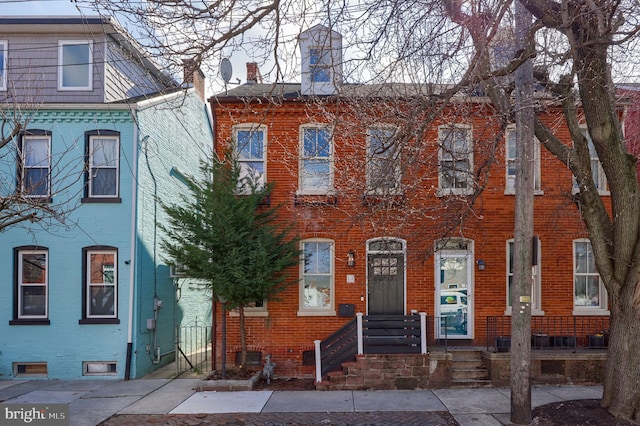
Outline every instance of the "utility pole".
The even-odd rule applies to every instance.
[[[535,158],[534,153],[534,128],[533,69],[531,60],[527,60],[515,72],[516,161],[514,242],[512,295],[511,350],[511,423],[529,425],[531,421],[531,394],[530,371],[531,345],[531,297],[533,258],[532,253],[533,243]],[[527,50],[527,35],[531,28],[532,16],[520,1],[515,2],[515,34],[516,52],[523,52]]]

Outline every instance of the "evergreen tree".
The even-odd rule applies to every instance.
[[[226,154],[224,162],[216,159],[200,166],[204,179],[200,180],[189,177],[185,180],[191,195],[181,194],[182,203],[170,205],[163,204],[163,209],[169,217],[168,224],[162,227],[167,236],[162,243],[170,259],[169,263],[183,265],[188,271],[189,276],[201,280],[203,288],[211,291],[213,296],[225,301],[226,309],[238,309],[242,352],[241,369],[246,370],[247,348],[244,307],[255,302],[277,300],[277,295],[296,280],[287,273],[288,268],[298,265],[301,253],[298,247],[298,238],[289,236],[290,227],[278,222],[277,212],[281,206],[269,207],[265,203],[273,189],[273,184],[262,184],[250,176],[240,178],[240,167],[231,154]]]

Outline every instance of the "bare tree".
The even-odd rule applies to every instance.
[[[346,79],[363,83],[413,82],[420,89],[412,108],[391,109],[408,124],[411,117],[434,117],[446,110],[434,107],[434,99],[447,102],[467,90],[480,90],[491,99],[494,118],[513,123],[512,73],[528,60],[532,60],[539,84],[551,99],[536,106],[541,113],[550,104],[560,105],[573,142],[569,147],[554,134],[555,129],[535,119],[535,135],[546,148],[572,172],[579,190],[574,197],[589,234],[599,272],[609,295],[611,315],[610,344],[602,404],[618,417],[636,420],[640,419],[640,305],[640,188],[636,171],[636,157],[626,149],[621,120],[621,110],[614,89],[612,72],[620,79],[636,77],[640,20],[636,2],[627,0],[581,0],[570,2],[547,0],[525,0],[521,2],[536,19],[522,49],[515,51],[503,31],[513,26],[512,3],[504,0],[386,1],[335,2],[327,1],[313,9],[301,1],[227,1],[205,2],[196,7],[189,1],[157,1],[145,5],[107,0],[95,0],[96,7],[122,14],[144,25],[147,45],[163,57],[180,56],[205,61],[247,44],[255,55],[264,47],[276,72],[263,75],[275,82],[287,74],[281,64],[289,61],[296,34],[294,29],[321,22],[344,34],[348,60],[344,65]],[[584,122],[607,179],[611,202],[610,213],[601,198],[593,178],[588,141],[580,127]],[[407,149],[416,149],[410,143],[421,130],[417,124],[404,139]],[[461,209],[471,211],[475,197],[455,199]],[[445,91],[435,94],[427,83],[447,84]],[[482,188],[482,172],[489,162],[476,169],[477,187]],[[452,228],[461,216],[452,215]],[[491,140],[487,138],[487,149],[491,150]]]
[[[84,165],[83,151],[79,147],[77,140],[66,141],[56,146],[53,151],[45,150],[36,155],[30,154],[24,137],[30,134],[31,124],[38,111],[38,105],[34,103],[22,104],[12,101],[11,88],[4,98],[5,103],[0,112],[0,231],[13,227],[36,223],[41,229],[52,230],[60,226],[68,228],[76,225],[70,221],[69,214],[78,207],[82,188],[78,183],[82,179],[84,167],[77,168],[77,164]]]

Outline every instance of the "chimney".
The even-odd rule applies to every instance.
[[[205,101],[205,77],[204,75],[195,61],[191,59],[183,59],[183,83],[190,86],[194,87],[196,93],[200,98],[201,100]]]
[[[247,75],[246,80],[247,84],[251,84],[262,83],[262,78],[259,71],[258,64],[255,62],[248,62],[246,63],[247,71]]]

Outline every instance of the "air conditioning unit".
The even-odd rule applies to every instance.
[[[188,270],[186,266],[182,264],[177,264],[175,265],[170,265],[170,277],[175,278],[179,278],[188,276]]]

